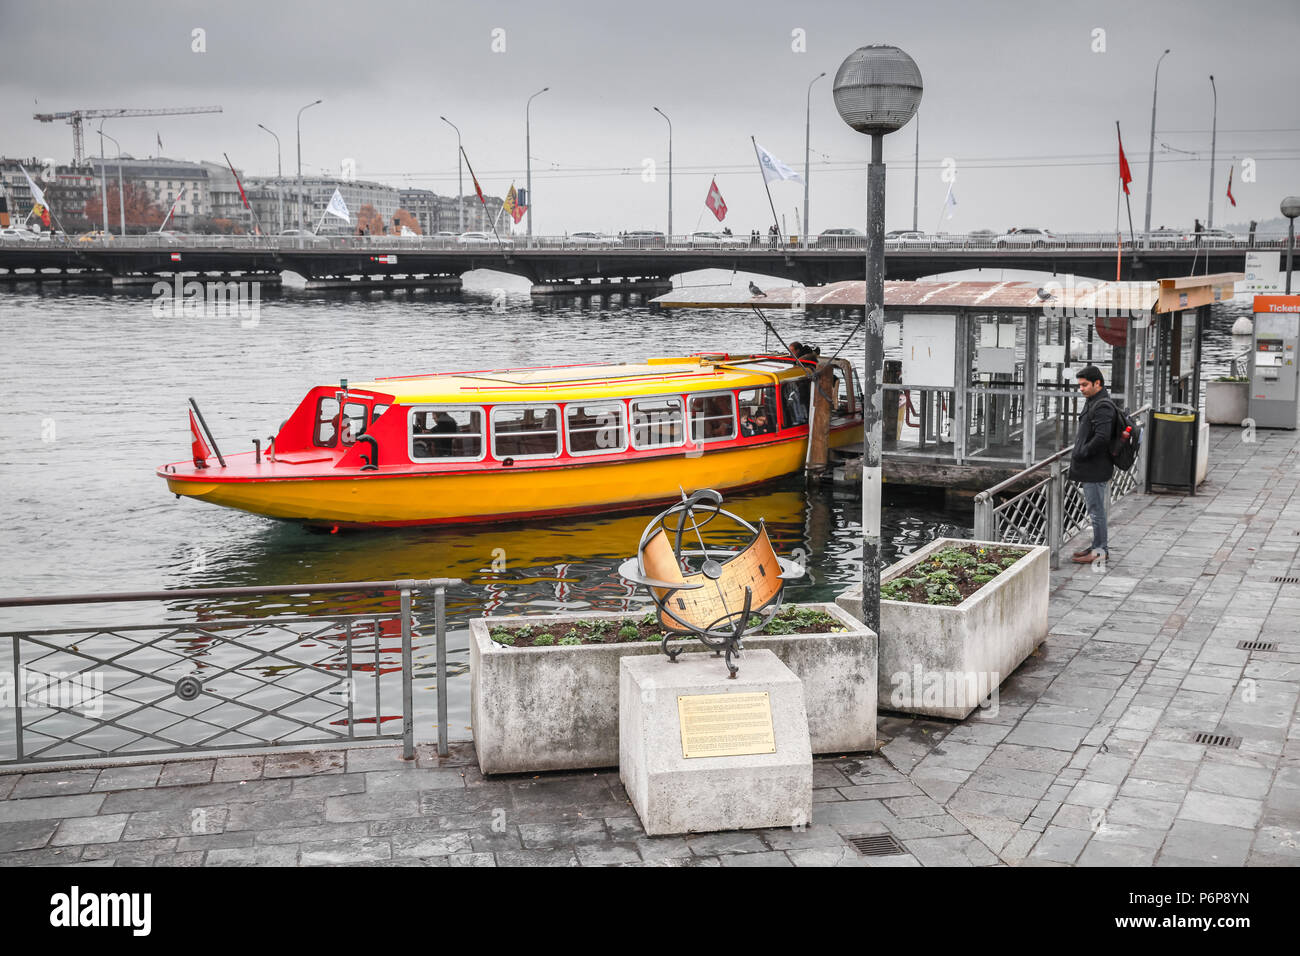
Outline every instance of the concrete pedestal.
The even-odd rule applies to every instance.
[[[750,649],[743,654],[737,679],[729,679],[722,660],[706,654],[684,654],[674,664],[663,657],[625,657],[620,661],[619,700],[620,777],[648,835],[808,825],[812,810],[812,758],[802,682],[770,651]],[[678,698],[767,693],[770,707],[773,751],[732,756],[684,756]]]

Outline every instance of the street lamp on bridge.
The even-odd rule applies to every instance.
[[[461,140],[461,134],[459,128],[444,116],[440,116],[441,120],[451,126],[456,133],[458,144],[458,233],[464,234],[463,195],[463,182]],[[434,232],[438,231],[435,225]]]
[[[669,130],[668,149],[668,219],[666,239],[666,247],[671,247],[672,237],[672,211],[673,207],[672,196],[672,124],[668,116],[657,106],[651,108],[667,121]]]
[[[282,185],[281,158],[281,149],[279,136],[259,122],[258,127],[272,135],[276,142],[277,146],[277,200],[278,204],[277,233],[282,233],[284,230],[284,223]]]
[[[534,202],[531,184],[531,157],[530,134],[530,109],[532,100],[543,93],[549,91],[549,86],[530,96],[526,104],[526,157],[527,221],[527,245],[531,248],[532,230],[532,218]]]
[[[297,182],[298,204],[298,227],[300,231],[304,228],[303,211],[303,189],[301,155],[301,114],[307,109],[315,105],[319,105],[324,100],[319,99],[304,106],[298,111],[296,120],[297,138]]]
[[[885,165],[883,161],[883,136],[904,126],[915,115],[923,94],[923,80],[914,59],[897,47],[881,44],[861,47],[847,57],[837,71],[833,88],[834,103],[842,119],[854,130],[871,136],[871,160],[868,168],[865,315],[864,409],[862,609],[863,621],[873,630],[880,631],[881,460],[883,403],[884,263]]]
[[[807,249],[809,232],[809,197],[810,165],[810,133],[811,91],[812,87],[818,80],[826,75],[824,71],[816,76],[808,85],[806,99],[805,163],[803,218],[803,247]]]
[[[103,139],[106,138],[113,142],[117,151],[117,168],[119,183],[119,204],[120,234],[124,239],[126,235],[125,226],[122,159],[120,144],[110,135],[103,132],[101,123],[99,133],[101,140],[101,163],[104,163]],[[107,235],[107,207],[104,214],[105,232]]]
[[[1144,230],[1144,247],[1149,249],[1151,225],[1153,168],[1154,158],[1154,136],[1155,132],[1159,69],[1164,56],[1169,54],[1170,50],[1166,49],[1158,60],[1155,72],[1155,79],[1153,87],[1153,98],[1147,174],[1147,187]]]

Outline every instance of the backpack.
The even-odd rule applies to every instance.
[[[1109,451],[1114,467],[1124,471],[1130,470],[1135,464],[1141,447],[1142,435],[1142,427],[1133,416],[1122,408],[1113,398],[1108,398],[1109,403],[1114,407],[1116,413],[1115,432],[1111,440]]]

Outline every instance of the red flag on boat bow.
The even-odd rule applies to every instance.
[[[188,413],[190,428],[193,436],[192,447],[192,454],[194,463],[197,468],[207,468],[207,459],[212,453],[202,435],[192,410]]]

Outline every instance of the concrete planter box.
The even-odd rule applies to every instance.
[[[1228,425],[1239,426],[1244,419],[1248,417],[1249,382],[1224,382],[1212,381],[1207,383],[1206,394],[1206,420],[1213,425]]]
[[[1049,548],[1033,545],[1022,558],[957,606],[944,606],[882,600],[878,676],[878,693],[882,709],[963,720],[1034,651],[1047,635],[1050,580]],[[936,552],[952,545],[979,544],[990,548],[1017,546],[942,537],[887,569],[882,576],[882,584],[907,572]],[[836,602],[855,615],[861,614],[861,586],[844,593]]]
[[[495,643],[488,634],[492,626],[526,623],[561,633],[577,620],[629,618],[641,616],[613,612],[475,619],[470,624],[472,730],[482,773],[511,773],[618,766],[619,759],[619,664],[623,656],[660,654],[659,643],[644,643],[513,648]],[[833,604],[809,604],[835,617],[847,631],[839,633],[747,637],[745,649],[770,649],[804,684],[813,753],[843,753],[872,750],[876,747],[877,677],[877,640],[874,632]],[[698,640],[676,642],[691,652],[711,653]],[[721,658],[716,665],[725,672]]]

